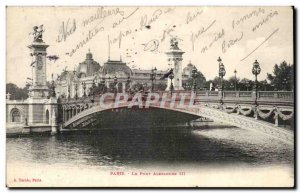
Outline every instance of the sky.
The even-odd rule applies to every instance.
[[[234,69],[237,69],[237,77],[253,79],[254,77],[251,71],[253,62],[257,59],[261,66],[261,73],[258,77],[259,81],[265,79],[267,73],[271,73],[274,65],[282,62],[293,63],[293,11],[291,7],[31,7],[7,7],[6,14],[7,23],[6,54],[6,81],[14,83],[21,87],[25,86],[27,77],[31,77],[32,70],[30,66],[32,60],[28,46],[32,43],[33,38],[30,34],[33,30],[33,26],[43,25],[45,30],[43,37],[44,42],[49,45],[47,51],[48,55],[58,55],[59,59],[54,62],[47,59],[47,79],[51,80],[51,74],[57,75],[61,73],[63,69],[72,70],[83,61],[89,49],[93,54],[94,59],[102,65],[107,61],[109,53],[112,60],[117,60],[121,58],[131,67],[143,69],[150,69],[155,67],[160,70],[166,70],[168,65],[166,52],[170,49],[170,37],[178,37],[180,50],[184,51],[182,64],[184,68],[191,61],[204,75],[208,81],[218,75],[218,57],[221,57],[226,69],[225,79],[234,75]]]

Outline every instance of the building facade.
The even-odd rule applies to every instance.
[[[65,70],[57,77],[55,90],[57,95],[63,98],[71,98],[87,96],[89,95],[93,86],[105,85],[106,90],[111,91],[117,90],[117,92],[126,92],[129,88],[134,89],[136,85],[141,85],[144,89],[149,90],[152,85],[153,80],[154,90],[164,90],[167,88],[168,78],[162,78],[169,70],[165,70],[165,71],[153,69],[148,70],[142,69],[131,69],[126,63],[121,60],[113,60],[109,59],[102,65],[101,65],[93,59],[93,55],[89,50],[84,61],[80,63],[77,68],[73,71],[67,71]],[[184,83],[191,77],[191,71],[193,66],[190,62],[184,69],[179,71],[181,77],[180,81]],[[151,81],[151,78],[153,73],[155,74]],[[177,86],[178,89],[183,87]],[[178,76],[175,77],[178,79]]]

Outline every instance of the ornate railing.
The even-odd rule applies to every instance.
[[[274,103],[279,102],[286,102],[292,104],[293,104],[294,98],[294,92],[290,91],[258,91],[256,94],[255,91],[222,91],[224,92],[218,91],[197,91],[196,94],[197,98],[195,99],[201,101],[202,99],[206,101],[212,100],[221,100],[221,99],[225,101],[227,100],[234,101],[249,101],[249,102],[257,100],[258,101],[267,102],[269,101]],[[84,103],[88,101],[95,101],[99,99],[101,95],[94,95],[96,96],[83,97],[76,99],[70,98],[72,99],[62,99],[62,103]],[[193,91],[189,91],[183,90],[185,91],[172,91],[173,96],[174,94],[185,93],[190,93]],[[171,93],[170,91],[154,91],[154,92],[159,94],[160,96],[166,93],[170,95]],[[144,93],[140,93],[145,96],[148,94]]]
[[[194,99],[194,105],[199,106],[204,106],[217,109],[228,114],[248,116],[263,120],[270,121],[270,119],[274,119],[274,125],[278,127],[279,120],[292,120],[294,116],[294,92],[286,92],[280,91],[276,92],[264,91],[260,91],[256,93],[252,91],[198,91],[195,93],[191,91],[176,91],[170,92],[162,91],[160,92],[156,92],[159,96],[159,102],[163,99],[163,95],[167,95],[166,103],[170,103],[173,100],[180,101],[181,99],[179,94],[196,94]],[[63,123],[71,123],[75,116],[81,117],[90,111],[93,110],[92,107],[98,107],[102,106],[100,102],[101,95],[96,95],[94,96],[84,97],[76,99],[71,99],[69,100],[65,99],[61,100]],[[105,100],[109,103],[114,103],[116,100],[116,95],[112,95]],[[144,103],[148,97],[147,93],[141,93]],[[124,103],[132,101],[132,96],[130,94],[126,102]],[[186,95],[186,100],[189,100],[192,95]]]
[[[238,91],[235,93],[237,93],[236,97],[241,97],[245,98],[246,97],[252,97],[252,92],[250,91]]]
[[[197,96],[209,96],[213,97],[213,96],[225,99],[240,100],[249,100],[257,98],[257,100],[263,100],[282,101],[288,101],[292,102],[294,99],[294,92],[290,91],[258,91],[256,94],[255,91],[222,91],[224,92],[218,91],[199,91],[198,93],[197,91]]]

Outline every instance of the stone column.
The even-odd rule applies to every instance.
[[[171,42],[171,46],[169,51],[167,52],[166,53],[168,57],[168,62],[169,70],[172,69],[173,69],[173,71],[174,77],[172,81],[174,89],[175,90],[184,90],[182,86],[182,56],[185,52],[179,49],[178,44],[178,40],[177,42],[176,38],[172,38],[170,44]],[[170,90],[171,82],[171,81],[168,77],[168,82],[166,90],[168,91]]]
[[[29,95],[33,98],[45,98],[49,95],[48,90],[48,88],[46,78],[46,57],[47,53],[46,50],[49,45],[47,45],[41,40],[37,41],[35,41],[30,45],[28,47],[31,51],[31,55],[33,58],[34,65],[33,66],[33,84],[30,88],[29,90],[31,94]]]

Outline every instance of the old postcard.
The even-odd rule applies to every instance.
[[[197,7],[145,6],[113,7],[97,6],[59,7],[7,6],[6,11],[6,61],[6,183],[8,188],[19,187],[196,187],[294,187],[294,115],[295,111],[294,98],[294,64],[293,7]]]

